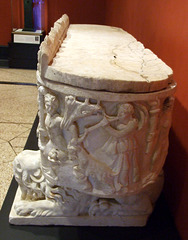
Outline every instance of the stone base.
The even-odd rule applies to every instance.
[[[9,221],[11,224],[18,225],[57,225],[78,226],[117,226],[121,227],[140,226],[145,226],[149,215],[131,216],[126,216],[122,217],[118,216],[99,216],[95,217],[87,216],[65,217],[39,217],[25,216],[21,216],[17,215],[14,209],[15,204],[20,200],[21,192],[20,188],[18,188],[17,191],[11,210],[9,217]]]

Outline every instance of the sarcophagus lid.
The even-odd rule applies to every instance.
[[[150,50],[146,48],[130,34],[119,28],[100,25],[78,24],[73,24],[69,25],[68,17],[65,14],[54,27],[45,42],[49,44],[53,41],[53,46],[47,46],[48,51],[47,55],[51,54],[46,65],[48,66],[45,70],[45,78],[54,81],[82,88],[94,90],[103,90],[113,92],[143,93],[148,92],[158,91],[166,88],[173,83],[172,75],[173,73],[171,68],[169,67]],[[54,35],[52,34],[54,30]]]

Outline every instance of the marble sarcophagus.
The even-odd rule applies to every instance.
[[[113,27],[96,25],[70,24],[67,15],[63,15],[54,25],[49,34],[41,45],[38,55],[37,81],[38,85],[39,123],[37,132],[39,151],[25,150],[14,159],[14,174],[19,186],[10,215],[10,224],[59,225],[122,226],[145,226],[163,186],[163,167],[168,149],[168,135],[171,124],[171,118],[176,85],[172,77],[172,70],[150,50],[146,48],[132,36],[121,29]]]

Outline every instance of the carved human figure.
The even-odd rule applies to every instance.
[[[114,186],[117,192],[124,186],[126,186],[130,183],[136,183],[139,179],[139,168],[137,160],[137,144],[136,139],[134,135],[138,127],[138,120],[134,116],[134,106],[128,103],[126,103],[118,106],[117,120],[113,122],[111,118],[112,124],[105,116],[103,120],[104,124],[104,129],[109,133],[109,137],[105,144],[102,146],[101,150],[110,156],[111,160],[108,164],[112,170],[114,175]]]
[[[46,186],[45,194],[47,198],[55,199],[59,195],[53,193],[53,187],[57,185],[58,177],[57,172],[58,166],[56,165],[61,163],[67,160],[66,142],[63,136],[63,132],[61,128],[62,123],[63,119],[58,112],[59,103],[57,98],[55,95],[48,92],[44,92],[44,104],[46,115],[44,121],[43,127],[38,129],[42,148],[41,148],[41,166],[44,176],[45,176]]]
[[[45,128],[47,128],[43,131],[43,135],[47,135],[49,140],[46,145],[45,145],[43,154],[47,157],[48,160],[53,162],[54,161],[65,160],[67,156],[66,151],[66,142],[63,136],[61,125],[62,125],[63,117],[60,116],[57,111],[59,105],[58,100],[56,96],[50,93],[46,93],[44,97],[46,113],[45,124]]]
[[[40,176],[40,184],[36,194],[32,189],[27,187],[21,175],[19,177],[23,191],[23,195],[31,198],[29,202],[25,201],[24,198],[15,205],[15,210],[18,215],[48,216],[74,216],[82,214],[88,214],[93,216],[100,215],[124,215],[129,214],[130,207],[124,194],[122,197],[116,197],[116,193],[130,184],[138,182],[140,176],[137,155],[138,148],[135,133],[144,127],[147,117],[146,110],[138,104],[134,104],[126,103],[117,105],[117,116],[108,116],[100,104],[90,104],[87,98],[84,102],[77,101],[73,96],[65,97],[64,111],[61,117],[59,113],[59,105],[57,97],[53,93],[45,92],[44,97],[44,123],[39,137],[44,137],[43,148],[41,148],[41,155],[38,151],[38,164],[32,173],[39,170]],[[90,132],[100,128],[99,133],[106,133],[107,141],[101,144],[100,151],[104,153],[102,158],[94,152],[90,153],[87,149],[86,141],[90,142]],[[150,213],[151,207],[150,201],[148,197],[139,196],[137,200],[133,205],[130,212],[143,212]],[[73,170],[72,178],[76,180],[81,186],[78,190],[72,189],[68,178],[65,181],[67,185],[64,184],[60,175],[65,173],[65,169]],[[77,121],[86,116],[92,118],[94,114],[97,116],[90,126],[85,125],[80,129]],[[115,197],[112,201],[104,200],[102,196],[108,195]],[[96,192],[100,194],[97,196],[92,196]],[[37,201],[32,197],[36,195]],[[108,156],[108,160],[103,156]]]

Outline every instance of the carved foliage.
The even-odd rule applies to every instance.
[[[38,128],[39,144],[40,151],[35,155],[28,161],[29,156],[27,153],[19,155],[15,160],[14,165],[15,176],[21,188],[22,194],[22,201],[18,203],[15,207],[17,214],[24,215],[31,214],[39,216],[74,216],[87,214],[94,216],[148,214],[151,212],[152,208],[150,197],[147,192],[139,195],[137,193],[157,177],[161,170],[166,156],[168,145],[168,133],[171,123],[171,113],[174,99],[172,97],[165,99],[158,99],[148,102],[118,102],[111,106],[110,102],[99,101],[87,98],[81,98],[71,95],[65,96],[41,86],[39,88],[39,124]],[[30,200],[29,209],[25,200]],[[132,197],[125,197],[127,193],[132,194]]]
[[[97,192],[102,195],[108,195],[120,192],[136,191],[142,182],[146,183],[153,180],[160,172],[164,163],[168,147],[168,133],[171,123],[171,114],[173,103],[173,98],[162,99],[158,99],[146,102],[122,103],[115,103],[113,110],[109,110],[109,103],[92,100],[87,98],[83,99],[70,95],[64,96],[63,105],[60,106],[57,96],[43,87],[39,87],[39,109],[40,121],[38,130],[39,134],[39,145],[48,166],[49,162],[59,164],[59,168],[56,171],[58,184],[63,185],[66,181],[63,172],[68,169],[72,172],[72,182],[69,187],[75,182],[79,182],[80,186],[75,188],[80,191]],[[155,173],[153,176],[150,171]]]
[[[153,139],[149,140],[149,136],[155,133],[156,124],[154,124],[155,119],[149,116],[152,109],[150,109],[147,104],[139,103],[117,103],[115,114],[107,113],[108,109],[104,102],[95,101],[95,103],[90,103],[90,99],[79,99],[72,95],[64,96],[64,104],[60,107],[58,101],[58,97],[42,87],[39,88],[39,110],[40,122],[38,130],[39,134],[39,145],[48,166],[49,162],[59,164],[56,170],[56,174],[58,177],[58,184],[62,185],[66,182],[64,171],[68,169],[72,172],[70,186],[78,181],[80,186],[75,188],[80,191],[97,192],[102,195],[108,195],[120,191],[129,191],[131,187],[140,182],[142,177],[140,172],[143,169],[144,159],[142,163],[138,158],[139,155],[143,160],[144,156],[143,146],[146,147],[147,154],[148,145],[154,143]],[[140,137],[146,137],[146,143],[140,144]],[[151,129],[147,130],[148,122]]]

